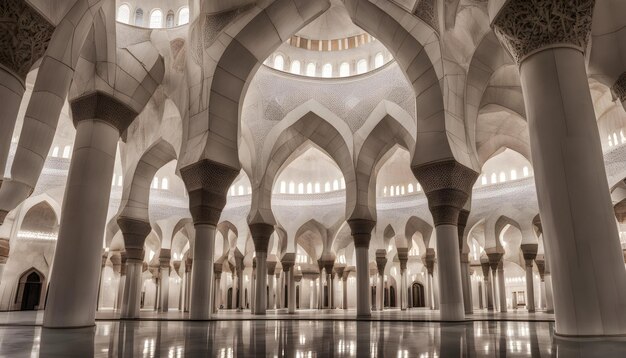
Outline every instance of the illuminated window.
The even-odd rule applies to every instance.
[[[331,186],[330,182],[326,182],[324,186],[324,191],[326,192],[330,192],[331,190]]]
[[[333,190],[339,190],[339,182],[338,180],[334,180],[333,183]]]
[[[304,194],[304,185],[303,183],[299,183],[298,186],[298,194]]]
[[[388,189],[386,185],[383,190],[383,195],[386,196],[387,196]]]
[[[183,7],[179,10],[178,19],[177,25],[183,25],[189,23],[190,12],[189,11],[189,7],[185,6],[186,7]]]
[[[307,183],[306,192],[308,194],[312,194],[313,192],[313,188],[312,183],[308,182],[310,183]]]
[[[117,185],[121,187],[123,184],[123,177],[121,174],[118,178]]]
[[[340,181],[340,187],[342,190],[345,189],[345,180],[342,178]]]
[[[284,57],[281,55],[276,55],[274,61],[274,68],[278,70],[284,70]]]
[[[286,183],[285,181],[281,181],[280,186],[280,192],[281,194],[285,194],[286,192]]]
[[[71,147],[68,145],[64,147],[62,157],[66,159],[70,157],[70,155]]]
[[[486,175],[482,175],[481,182],[482,185],[486,185],[488,183]]]
[[[322,69],[322,77],[323,77],[327,78],[332,77],[332,65],[329,63],[328,63],[324,65]]]
[[[613,145],[611,135],[608,135],[608,143],[609,147],[612,147]]]
[[[523,175],[524,177],[528,177],[529,175],[529,168],[525,166],[523,169]]]
[[[367,72],[367,61],[364,59],[362,59],[357,62],[357,74],[362,74],[366,72]]]
[[[241,184],[238,189],[238,195],[243,195],[245,194],[244,190],[245,190],[243,186]]]
[[[505,182],[506,180],[506,176],[505,172],[501,172],[499,177],[499,181],[501,182]]]
[[[342,62],[340,66],[339,73],[340,77],[346,77],[350,75],[350,67],[349,63],[345,62]]]
[[[118,9],[117,21],[120,22],[127,24],[130,22],[130,7],[126,4],[122,4]]]
[[[411,183],[409,184],[408,185],[408,193],[413,193],[414,189],[413,191],[413,184]]]
[[[300,61],[296,60],[295,60],[291,62],[290,68],[290,72],[294,74],[298,74],[299,75],[301,71],[301,66]]]
[[[170,189],[169,188],[169,182],[167,178],[163,178],[161,184],[161,189],[166,190]]]
[[[517,178],[517,172],[514,168],[512,171],[511,169],[511,180],[516,180]]]
[[[496,173],[492,173],[491,178],[491,184],[493,184],[497,183],[497,177]]]
[[[159,182],[157,177],[154,177],[152,183],[152,188],[154,189],[158,189],[159,185],[158,184]]]
[[[395,196],[395,189],[392,185],[390,188],[390,196],[393,196],[391,197]]]
[[[311,77],[315,76],[316,69],[316,65],[313,63],[309,63],[306,68],[306,75]]]
[[[157,9],[156,9],[151,12],[150,17],[150,23],[149,27],[152,28],[158,28],[162,27],[163,19],[162,20],[163,15],[161,10]]]
[[[59,153],[59,147],[57,146],[55,146],[52,152],[52,157],[58,157]]]
[[[290,182],[289,185],[289,190],[288,188],[289,194],[295,194],[295,186],[294,182]]]
[[[375,59],[374,64],[375,62],[375,68],[377,68],[381,67],[384,63],[384,61],[383,54],[379,52],[375,55]]]
[[[320,193],[321,191],[320,187],[320,183],[316,182],[314,186],[314,192],[316,193]]]
[[[233,186],[231,186],[229,191],[231,196],[234,196],[235,194],[235,187]]]
[[[416,188],[417,192],[420,192],[421,190],[421,186],[418,184],[420,183],[416,184]]]
[[[615,145],[619,144],[617,134],[615,133],[613,133],[613,142]]]

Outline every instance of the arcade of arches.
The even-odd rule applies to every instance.
[[[15,317],[32,318],[42,334],[40,352],[67,328],[88,327],[86,352],[94,356],[100,329],[119,329],[139,322],[200,321],[210,330],[218,329],[214,320],[276,318],[276,329],[296,329],[287,320],[337,319],[343,322],[426,321],[437,327],[426,347],[359,346],[358,340],[334,344],[335,354],[366,352],[403,356],[444,356],[448,343],[482,355],[494,350],[533,353],[556,354],[555,341],[617,341],[626,338],[626,21],[626,3],[620,0],[535,0],[77,0],[5,0],[0,6],[0,75],[0,309],[9,326]],[[489,330],[493,342],[471,348],[468,337],[480,337],[480,322],[510,321],[514,328]],[[356,335],[379,336],[372,323],[356,323]],[[435,322],[460,322],[464,333],[447,337],[446,325]],[[543,334],[551,344],[532,346],[529,337]],[[307,354],[330,354],[315,344]],[[506,333],[513,329],[522,332],[516,342]],[[249,349],[273,351],[257,342]],[[9,346],[0,338],[0,355]]]

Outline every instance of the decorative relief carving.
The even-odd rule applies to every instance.
[[[414,14],[425,22],[436,31],[439,32],[439,27],[437,14],[437,10],[435,0],[419,0],[415,8]]]
[[[0,238],[0,264],[5,264],[7,261],[9,256],[10,250],[10,244],[9,239],[4,238]]]
[[[529,54],[546,46],[557,44],[567,44],[585,51],[591,31],[592,17],[595,0],[510,0],[500,11],[493,23],[494,31],[499,40],[518,64]]]
[[[47,48],[55,27],[51,24],[24,0],[2,0],[0,3],[0,63],[12,71],[24,81],[33,64],[43,56]]]
[[[413,167],[412,171],[422,186],[427,197],[429,206],[435,225],[458,225],[460,211],[464,206],[472,190],[472,187],[479,174],[471,169],[464,166],[454,160],[427,164]]]
[[[353,238],[355,247],[362,247],[369,248],[369,245],[371,237],[371,233],[376,224],[376,222],[372,220],[364,219],[349,219],[347,221],[351,231]]]
[[[239,8],[215,14],[206,14],[203,30],[203,44],[205,49],[210,47],[215,41],[221,32],[228,24],[232,22],[240,15],[255,6],[253,4],[249,4]]]
[[[97,119],[105,121],[117,128],[120,134],[125,132],[128,127],[138,115],[132,108],[110,95],[106,93],[98,91],[94,91],[81,96],[70,101],[70,105],[72,113],[72,117],[75,127],[79,121],[90,119]]]
[[[143,260],[144,254],[144,249],[143,249],[146,237],[152,230],[150,223],[145,221],[126,217],[119,217],[117,220],[118,225],[123,236],[125,247],[125,255],[122,255],[122,260],[127,259],[138,261]]]
[[[254,243],[254,247],[256,252],[261,252],[268,253],[268,247],[271,235],[274,231],[274,226],[270,224],[262,223],[254,223],[249,225],[250,233],[252,237]]]
[[[611,88],[612,92],[616,98],[618,98],[621,102],[625,102],[626,100],[626,72],[623,72]]]

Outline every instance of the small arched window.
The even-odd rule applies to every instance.
[[[290,68],[290,72],[294,74],[300,75],[301,71],[301,65],[300,61],[296,60],[295,60],[291,62]]]
[[[161,189],[165,190],[169,190],[169,182],[168,178],[163,178],[161,184]]]
[[[178,15],[178,20],[177,24],[178,26],[183,25],[189,23],[189,19],[190,15],[189,11],[189,7],[185,6],[180,9]]]
[[[388,188],[386,185],[383,189],[383,196],[385,197],[387,196]]]
[[[608,143],[609,147],[612,147],[613,146],[612,139],[611,135],[608,135]]]
[[[240,185],[238,189],[238,195],[240,195],[240,196],[245,194],[245,191],[244,186]]]
[[[395,190],[394,186],[391,186],[390,189],[390,196],[393,196],[391,197],[395,196]]]
[[[230,188],[230,195],[233,196],[235,195],[235,188],[236,187],[232,186]]]
[[[357,62],[357,74],[362,74],[366,72],[367,72],[368,68],[367,61],[364,59],[362,59]]]
[[[414,189],[413,188],[413,184],[411,183],[409,184],[408,185],[408,193],[413,193]]]
[[[333,190],[339,190],[339,181],[335,179],[333,182]]]
[[[286,183],[285,181],[281,181],[280,184],[280,190],[278,191],[282,194],[285,194],[286,192]]]
[[[63,152],[62,157],[66,159],[70,157],[71,146],[67,145],[66,145],[63,150]]]
[[[350,66],[348,62],[342,62],[340,66],[339,73],[340,77],[346,77],[350,75]]]
[[[166,26],[167,28],[171,28],[174,27],[174,12],[170,10],[171,11],[168,11],[166,18]]]
[[[159,185],[159,181],[157,177],[154,177],[152,183],[152,188],[154,189],[158,189]]]
[[[284,57],[281,55],[276,55],[274,59],[274,68],[278,70],[283,71],[284,69]]]
[[[144,14],[142,9],[140,8],[138,8],[135,12],[135,25],[138,26],[143,26],[143,18]]]
[[[315,63],[308,63],[306,69],[306,75],[312,77],[314,77],[316,72],[316,67]]]
[[[321,191],[320,183],[318,182],[317,181],[314,185],[314,192],[316,193],[320,193]]]
[[[59,155],[59,147],[57,146],[55,146],[52,152],[52,157],[58,157]]]
[[[491,184],[493,184],[497,183],[497,177],[496,173],[492,173],[491,178]]]
[[[326,182],[324,186],[324,191],[326,192],[330,192],[331,190],[331,186],[330,182]]]
[[[127,24],[130,22],[130,9],[129,5],[125,4],[123,4],[118,8],[117,21],[119,22]]]
[[[384,63],[384,59],[383,54],[379,52],[375,55],[375,59],[374,64],[375,64],[375,68],[377,68],[381,67]]]
[[[340,183],[340,187],[342,190],[345,189],[345,180],[342,178],[341,177]]]
[[[499,177],[499,181],[501,182],[505,182],[506,180],[506,174],[505,172],[501,172]]]
[[[615,145],[618,145],[619,143],[618,138],[616,133],[613,133],[613,139],[614,139],[613,141]]]
[[[304,194],[304,185],[303,183],[299,183],[298,186],[298,194]]]
[[[163,19],[163,15],[161,10],[160,9],[156,9],[151,12],[150,16],[150,20],[149,27],[152,28],[160,28],[162,27]]]
[[[289,184],[289,188],[288,190],[289,194],[295,194],[295,186],[294,182],[290,182]]]
[[[488,183],[486,175],[482,175],[481,183],[482,185],[486,185]]]
[[[524,177],[528,177],[529,175],[529,169],[526,165],[524,168],[523,166],[523,175]]]
[[[329,63],[328,63],[324,65],[322,69],[322,77],[327,78],[332,77],[332,65]]]
[[[306,193],[308,194],[312,194],[313,192],[313,186],[311,182],[310,181],[307,185]]]
[[[517,171],[514,169],[512,169],[510,175],[511,180],[516,180],[517,178]]]

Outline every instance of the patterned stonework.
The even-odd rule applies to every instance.
[[[254,244],[254,248],[256,252],[261,252],[268,253],[268,247],[271,235],[274,231],[274,226],[269,224],[263,223],[256,223],[252,224],[249,224],[250,233],[252,237]]]
[[[435,226],[444,225],[458,225],[460,211],[464,206],[469,197],[473,186],[479,174],[453,160],[427,164],[413,167],[412,171],[424,189]]]
[[[544,47],[559,44],[567,44],[585,50],[590,36],[592,17],[595,0],[510,0],[501,10],[493,22],[494,31],[499,40],[518,64],[529,54]]]
[[[459,211],[459,214],[457,228],[458,232],[459,244],[459,250],[462,251],[463,249],[463,240],[466,227],[470,213],[470,211],[463,209]]]
[[[439,32],[439,27],[437,14],[436,1],[434,0],[418,0],[418,3],[415,9],[414,14],[425,22],[436,31]]]
[[[152,230],[149,222],[126,217],[118,217],[117,222],[123,235],[125,247],[126,259],[135,260],[143,260],[144,254],[144,249],[143,249],[146,237]]]
[[[615,83],[611,88],[612,91],[616,98],[618,98],[621,102],[625,102],[626,100],[626,72],[625,72],[620,75],[620,76]]]
[[[8,239],[4,238],[0,238],[0,264],[5,264],[7,261],[9,256],[10,250],[10,243]]]
[[[28,4],[25,0],[2,0],[0,3],[0,63],[12,71],[24,81],[33,64],[43,56],[47,48],[55,27],[51,24]]]
[[[369,248],[369,245],[371,237],[371,233],[377,222],[371,220],[363,219],[350,219],[346,221],[350,227],[354,242],[355,247],[364,247]]]
[[[106,121],[118,129],[120,135],[125,132],[128,127],[133,121],[137,117],[138,113],[128,106],[117,99],[106,93],[98,91],[94,91],[73,99],[70,101],[70,105],[72,113],[72,117],[75,127],[81,120],[96,119]]]
[[[207,224],[217,226],[221,213],[226,203],[226,196],[230,186],[239,173],[240,169],[236,169],[207,159],[205,159],[185,167],[180,170],[183,181],[189,194],[189,209],[195,224]]]

